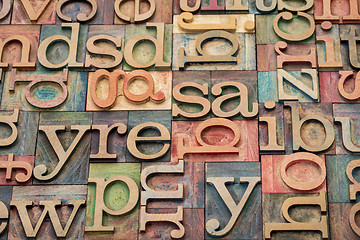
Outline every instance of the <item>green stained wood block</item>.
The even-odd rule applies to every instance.
[[[258,183],[252,191],[243,208],[233,228],[224,236],[220,239],[262,239],[261,194],[261,183]],[[242,198],[248,185],[247,183],[240,183],[240,177],[260,177],[260,163],[256,162],[240,163],[206,163],[205,172],[205,181],[210,178],[221,177],[233,177],[236,182],[225,184],[234,202],[238,204]],[[213,184],[205,183],[205,189],[206,193],[205,198],[205,226],[210,219],[216,219],[220,222],[220,226],[217,231],[224,229],[231,217],[231,213],[220,196]],[[205,229],[205,239],[219,239],[208,234]]]
[[[140,124],[148,122],[152,122],[159,123],[166,127],[171,135],[171,111],[129,111],[128,128],[127,134],[135,127]],[[150,155],[158,153],[163,147],[164,143],[170,143],[170,141],[163,141],[159,142],[155,141],[151,141],[147,142],[141,142],[135,143],[139,151],[144,154]],[[168,151],[162,157],[152,160],[145,160],[139,159],[135,157],[127,150],[125,158],[127,162],[135,162],[158,161],[162,162],[166,161],[169,162],[170,160],[171,145]],[[143,130],[138,133],[138,136],[144,136],[142,137],[151,136],[159,136],[159,131],[154,128],[149,128]],[[126,140],[129,141],[129,138]]]
[[[7,72],[5,75],[5,82],[3,92],[3,96],[1,105],[1,109],[8,110],[12,110],[16,108],[26,111],[85,111],[86,97],[88,74],[85,72],[69,71],[68,74],[67,82],[64,83],[66,87],[67,97],[65,101],[58,106],[53,108],[46,108],[46,102],[60,97],[61,99],[63,90],[61,86],[54,82],[44,82],[34,85],[31,89],[30,96],[36,100],[44,102],[43,108],[36,107],[30,104],[26,98],[26,89],[31,82],[38,79],[40,77],[44,77],[50,80],[55,80],[54,77],[61,78],[64,72],[60,71],[53,72],[45,71],[30,71],[32,72],[24,71],[17,71],[16,76],[25,77],[30,81],[28,82],[16,82],[15,85],[14,91],[10,91],[11,76],[11,72]]]
[[[359,156],[351,155],[335,155],[333,156],[326,156],[327,181],[329,203],[351,203],[350,199],[349,186],[350,182],[346,174],[346,170],[347,166],[351,161],[359,159]],[[352,173],[355,179],[359,179],[360,173],[359,168],[355,168]],[[357,199],[357,203],[360,199],[360,196],[358,194]]]
[[[65,61],[68,57],[69,51],[69,47],[67,43],[63,41],[59,41],[55,43],[48,46],[46,55],[49,62],[55,64],[59,64]],[[41,30],[40,39],[40,43],[47,38],[55,35],[59,35],[67,37],[71,41],[71,36],[72,28],[68,27],[63,27],[60,25],[42,25]],[[86,43],[88,31],[88,25],[80,25],[79,36],[78,34],[77,53],[77,62],[84,63],[86,50]],[[36,68],[39,71],[46,71],[50,70],[41,65],[38,60]],[[82,68],[78,69],[82,71]]]
[[[39,121],[39,113],[37,112],[20,111],[18,120],[16,125],[18,133],[17,138],[14,143],[9,146],[4,146],[0,147],[0,155],[7,155],[12,152],[14,155],[23,156],[34,156],[35,154],[36,141],[37,137],[37,133]],[[0,138],[6,138],[11,135],[11,131],[10,127],[6,124],[0,123]],[[3,116],[10,116],[14,111],[1,111],[0,114]]]
[[[61,225],[64,226],[73,210],[73,206],[67,205],[67,202],[73,200],[81,200],[86,201],[87,185],[54,185],[50,186],[15,186],[13,189],[12,201],[30,201],[35,202],[33,207],[27,209],[30,219],[34,226],[43,210],[43,206],[39,206],[39,202],[52,200],[61,201],[62,206],[57,208],[57,213],[59,217]],[[66,239],[84,239],[85,221],[85,212],[86,214],[85,203],[79,207],[77,212],[66,236]],[[12,206],[10,212],[9,239],[28,239],[25,234],[24,229],[17,210],[16,207]],[[51,240],[59,239],[56,235],[52,222],[47,214],[37,234],[36,239],[47,239]]]
[[[150,62],[155,57],[156,51],[154,44],[150,41],[139,41],[134,47],[132,52],[134,60],[141,64],[146,64]],[[152,66],[145,69],[147,70],[171,70],[172,52],[172,45],[173,39],[172,28],[173,28],[172,24],[165,24],[164,31],[164,42],[162,43],[163,47],[163,61],[167,63],[171,63],[169,67],[158,67]],[[145,35],[153,36],[156,40],[157,32],[156,27],[148,27],[144,24],[126,24],[125,41],[125,48],[129,46],[126,45],[131,38],[138,36]],[[133,70],[136,69],[127,64],[124,59],[123,70]]]
[[[13,187],[11,186],[0,186],[0,201],[5,204],[9,212],[10,208],[10,203],[12,196]],[[9,220],[7,219],[0,219],[0,225],[4,223],[7,223],[7,225],[5,229],[1,232],[0,233],[0,240],[7,240],[8,238],[8,232]]]
[[[199,84],[199,85],[208,84],[208,95],[204,95],[200,90],[192,87],[183,87],[181,93],[185,95],[202,97],[210,101],[210,97],[211,91],[210,85],[211,71],[194,71],[189,74],[189,72],[183,71],[173,71],[173,88],[179,84],[185,82],[191,82]],[[178,106],[182,110],[189,113],[196,113],[202,111],[202,106],[198,104],[181,102],[176,100],[173,98],[172,102]],[[173,118],[173,120],[192,120],[182,116],[183,115],[179,115]],[[203,120],[209,118],[211,114],[208,114],[204,116],[196,119],[199,120]]]
[[[211,89],[215,85],[226,81],[233,82],[237,82],[245,85],[248,91],[248,96],[244,95],[245,100],[240,96],[224,101],[221,106],[221,109],[226,112],[231,111],[237,107],[241,101],[245,101],[246,98],[248,102],[248,107],[247,112],[254,112],[253,103],[257,103],[258,96],[257,73],[256,71],[213,71],[211,74]],[[234,93],[241,92],[237,87],[231,86],[227,86],[222,88],[222,94],[218,96],[210,95],[210,99],[211,103],[217,98],[225,95]],[[238,114],[228,119],[235,120],[243,120],[250,119],[252,120],[257,119],[257,114],[253,117],[244,117],[240,111]],[[216,117],[214,113],[212,117]]]
[[[258,15],[256,18],[256,44],[273,44],[279,41],[283,41],[290,42],[296,44],[315,43],[315,34],[308,38],[302,41],[293,42],[282,39],[276,34],[273,28],[273,22],[276,15],[274,14],[270,14],[266,15]],[[302,17],[297,18],[294,13],[294,19],[290,21],[286,21],[282,18],[279,22],[279,28],[283,31],[287,33],[295,33],[304,32],[308,30],[309,25],[308,20]]]
[[[86,132],[80,140],[72,153],[60,171],[55,177],[48,181],[41,181],[34,178],[33,184],[86,184],[88,176],[88,168],[90,152],[90,146],[91,136],[90,132]],[[65,131],[61,130],[57,131],[57,135],[64,149],[68,149],[78,132],[75,130],[70,132],[70,126],[77,125],[92,125],[92,113],[86,112],[77,113],[73,112],[41,112],[40,121],[39,125],[65,125],[66,129]],[[35,167],[44,164],[48,169],[48,173],[52,172],[56,165],[58,164],[59,160],[47,137],[43,131],[39,131],[36,152]]]
[[[139,201],[136,206],[128,213],[124,215],[115,216],[103,213],[103,226],[115,226],[115,232],[85,232],[85,239],[136,239],[138,232],[139,210]],[[89,178],[103,178],[106,180],[116,176],[127,176],[134,180],[138,186],[140,192],[140,177],[141,163],[90,163]],[[104,201],[107,207],[116,211],[122,209],[128,202],[129,190],[124,182],[117,181],[107,187],[104,196]],[[86,215],[86,226],[92,226],[94,221],[95,199],[96,189],[95,184],[88,184],[88,193]]]

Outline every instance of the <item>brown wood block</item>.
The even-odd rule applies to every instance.
[[[332,104],[326,103],[307,103],[285,102],[284,117],[285,123],[284,128],[285,142],[290,143],[285,145],[286,154],[290,154],[299,150],[301,151],[306,150],[318,154],[335,154],[335,133],[333,125],[332,110]],[[301,120],[293,122],[292,117],[296,118]],[[326,128],[327,134],[325,134],[324,124],[326,124]],[[290,105],[293,105],[290,112]],[[308,119],[305,123],[303,119]],[[300,129],[301,122],[302,124]],[[303,144],[301,141],[302,138]]]
[[[13,10],[12,11],[13,4],[13,0],[6,0],[2,2],[2,4],[0,12],[0,24],[10,24],[12,12]]]
[[[13,38],[17,40],[8,42],[3,50],[1,62],[3,66],[0,66],[7,68],[9,64],[15,67],[22,68],[25,70],[34,69],[37,58],[37,51],[39,43],[40,30],[40,26],[30,25],[13,26],[7,25],[9,26],[2,26],[0,35],[0,39],[3,43],[8,41]],[[20,41],[20,35],[23,45],[23,47]],[[24,51],[24,54],[21,52]]]
[[[351,239],[355,240],[360,239],[360,236],[355,233],[352,228],[349,222],[349,216],[351,209],[355,204],[353,203],[329,203],[329,217],[330,231],[332,239]],[[356,226],[360,224],[360,219],[358,213],[355,217]]]
[[[90,142],[91,138],[90,133],[85,129],[90,129],[92,122],[92,113],[82,112],[83,113],[65,112],[56,112],[52,113],[48,112],[42,112],[40,118],[39,129],[44,129],[39,131],[37,144],[33,184],[87,184],[90,149]],[[52,137],[54,129],[48,129],[52,126],[59,131],[54,132],[56,136]],[[63,148],[62,152],[58,147],[54,149],[59,143]],[[81,131],[76,131],[76,125],[80,125]],[[42,173],[41,169],[47,169],[47,173]],[[66,149],[67,154],[63,154],[64,149]],[[70,151],[72,154],[68,155]]]
[[[107,152],[110,154],[116,154],[116,158],[109,161],[124,162],[125,162],[125,157],[124,153],[126,152],[126,135],[118,133],[115,127],[109,134],[107,138]],[[114,124],[121,123],[127,126],[128,118],[128,111],[119,111],[115,112],[93,112],[93,118],[92,125],[105,125],[110,127]],[[91,154],[95,155],[99,150],[99,131],[92,131],[91,136]],[[91,158],[91,161],[108,161],[110,159],[96,158]]]
[[[165,2],[161,0],[150,0],[156,8],[154,12],[151,11],[149,1],[141,2],[141,4],[139,0],[139,9],[141,14],[152,13],[150,17],[147,16],[143,21],[136,21],[136,23],[145,22],[155,22],[153,23],[163,22],[167,24],[172,24],[172,1]],[[135,12],[135,5],[137,1],[128,1],[121,4],[119,9],[122,14],[128,18],[132,19],[134,22]],[[114,24],[124,24],[135,23],[133,22],[127,21],[115,14]]]
[[[71,18],[71,21],[77,21],[78,14],[85,14],[87,18],[91,15],[94,10],[96,11],[96,14],[90,19],[85,22],[81,21],[82,23],[91,24],[113,24],[114,14],[114,6],[113,2],[111,2],[104,0],[91,0],[96,3],[97,9],[92,9],[90,2],[92,2],[87,0],[85,1],[76,1],[73,3],[67,1],[68,3],[63,4],[61,8],[62,10],[61,12],[67,17]],[[66,22],[68,22],[59,18],[59,15],[56,20],[56,24],[60,24]]]
[[[262,155],[261,158],[262,180],[262,193],[299,193],[303,192],[316,193],[320,191],[326,191],[326,179],[325,156],[322,155],[318,157],[312,153],[312,157],[306,153],[297,153],[300,155],[294,157],[291,164],[287,165],[285,161],[289,161],[292,155]],[[307,184],[308,189],[313,188],[310,190],[299,190],[299,186]],[[290,179],[291,181],[286,183],[286,179]],[[293,160],[298,158],[299,162],[295,160]],[[286,177],[284,180],[283,176]],[[317,188],[316,186],[320,184]]]
[[[67,202],[71,200],[79,200],[85,202],[86,199],[87,185],[54,185],[52,186],[15,186],[13,189],[12,204],[15,201],[30,201],[34,204],[33,207],[28,208],[26,216],[32,223],[37,223],[40,216],[44,209],[40,201],[61,201],[61,207],[57,208],[55,217],[59,218],[63,228],[70,218],[70,214],[74,211],[72,205],[67,205]],[[85,205],[80,206],[73,219],[69,230],[66,235],[67,238],[84,238],[85,216]],[[20,218],[17,207],[12,206],[10,212],[9,239],[27,239],[23,226],[24,222],[20,220]],[[54,230],[53,223],[48,214],[43,221],[39,230],[36,236],[39,239],[58,239]]]
[[[8,231],[9,221],[8,219],[10,211],[10,202],[12,197],[12,193],[13,187],[11,186],[0,186],[0,201],[5,205],[2,205],[1,209],[5,207],[6,207],[7,211],[6,213],[6,210],[2,210],[0,224],[0,240],[7,240],[8,238]],[[8,216],[4,219],[3,220],[3,216]],[[6,223],[5,229],[3,229],[3,227]]]
[[[172,208],[177,208],[177,206],[182,206],[186,209],[187,208],[204,208],[204,163],[198,162],[187,162],[185,164],[184,173],[180,175],[181,174],[158,174],[155,176],[148,178],[147,184],[151,189],[155,189],[157,191],[176,191],[178,184],[184,184],[184,196],[182,200],[174,200],[170,199],[166,200],[158,200],[150,201],[147,205],[147,209]],[[142,163],[142,169],[151,166],[164,165],[163,163]],[[170,163],[170,165],[175,165],[178,163]]]
[[[188,209],[184,208],[183,222],[185,229],[185,235],[182,239],[187,240],[200,239],[204,239],[204,209]],[[170,234],[174,229],[175,224],[168,222],[149,222],[146,226],[146,232],[140,232],[138,238],[139,240],[162,239],[171,239]],[[159,209],[151,211],[158,214],[162,213],[166,213],[165,214],[174,212],[174,209]]]
[[[56,18],[56,7],[57,1],[55,0],[38,1],[34,0],[14,0],[14,8],[11,23],[14,24],[55,24]]]
[[[0,156],[0,185],[32,185],[32,170],[34,165],[35,157],[33,156],[13,156],[11,153],[7,156]],[[11,165],[7,170],[6,165]]]
[[[274,48],[274,44],[266,44],[268,45],[261,44],[257,44],[257,70],[260,71],[276,71],[277,69],[276,57],[277,55]]]
[[[203,132],[202,138],[205,143],[214,146],[219,152],[215,154],[212,149],[200,154],[185,154],[184,159],[188,162],[222,162],[245,161],[259,161],[258,136],[258,121],[252,120],[246,120],[242,121],[234,120],[233,123],[236,127],[235,131],[240,135],[240,140],[236,143],[234,147],[237,152],[229,153],[219,153],[224,150],[219,146],[224,145],[228,146],[235,139],[234,134],[228,126],[214,126],[210,127]],[[199,143],[195,136],[195,130],[203,121],[173,121],[172,134],[171,161],[177,161],[182,158],[178,156],[180,140],[185,138],[185,143],[183,143],[183,148],[186,152],[186,147],[199,147],[196,149],[204,149]]]

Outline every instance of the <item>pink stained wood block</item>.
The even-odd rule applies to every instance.
[[[186,162],[224,162],[259,161],[258,132],[258,120],[235,120],[234,122],[237,126],[240,133],[240,141],[234,146],[239,149],[239,153],[213,153],[191,154],[186,154],[184,158]],[[195,130],[202,121],[172,121],[172,136],[171,157],[171,161],[177,162],[178,147],[179,143],[179,138],[185,138],[185,145],[183,146],[197,147],[201,146],[195,138]],[[234,136],[232,131],[228,127],[215,126],[207,128],[204,132],[203,130],[202,137],[205,143],[221,147],[221,145],[228,144],[231,142]]]
[[[323,190],[326,191],[326,179],[322,184],[322,185],[315,189],[310,191],[301,191],[290,188],[285,183],[282,179],[280,172],[281,164],[285,159],[289,155],[261,155],[261,169],[262,193],[317,193]],[[288,168],[286,172],[288,177],[294,180],[301,182],[305,182],[309,180],[315,179],[320,176],[320,170],[316,164],[311,163],[303,161],[292,165]],[[320,158],[325,162],[325,156],[320,154]]]
[[[33,22],[30,19],[26,9],[21,0],[14,0],[14,4],[13,9],[11,24],[55,24],[56,20],[56,7],[57,1],[55,0],[51,0],[46,6],[37,20]],[[33,0],[29,1],[35,12],[36,13],[41,9],[46,2],[44,1],[40,1]],[[29,12],[32,9],[28,9]]]
[[[17,174],[27,174],[25,169],[13,168],[11,175],[11,179],[9,180],[6,179],[6,169],[4,168],[0,168],[0,185],[32,185],[32,177],[27,181],[22,183],[17,182],[15,178]],[[32,175],[32,170],[34,166],[35,156],[14,156],[14,162],[19,162],[17,161],[25,162],[30,164],[32,168],[30,174]],[[8,160],[8,156],[0,156],[0,162],[7,162]]]

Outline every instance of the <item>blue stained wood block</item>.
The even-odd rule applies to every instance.
[[[276,71],[272,71],[270,72],[258,72],[258,87],[259,103],[264,103],[267,101],[271,100],[276,102],[280,101],[278,100],[277,81],[277,73]]]

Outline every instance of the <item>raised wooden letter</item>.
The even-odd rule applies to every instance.
[[[38,12],[35,12],[34,8],[29,0],[21,0],[22,3],[30,20],[33,22],[36,22],[44,11],[45,9],[49,4],[51,0],[46,0],[42,3],[41,8],[36,11]]]
[[[358,56],[357,43],[360,39],[360,37],[356,35],[356,26],[354,25],[350,25],[350,30],[348,34],[346,35],[344,34],[340,36],[342,42],[343,41],[348,41],[349,57],[350,63],[353,67],[358,68],[360,68],[360,64]]]
[[[80,22],[84,22],[88,21],[94,17],[97,11],[97,4],[96,0],[77,0],[80,1],[84,1],[91,4],[91,6],[92,10],[88,16],[85,16],[87,15],[83,13],[79,13],[76,17],[76,19]],[[63,14],[62,11],[62,7],[64,4],[68,4],[72,2],[76,2],[77,1],[69,0],[60,0],[58,2],[57,1],[56,10],[58,17],[64,21],[72,22],[70,21],[72,21],[71,17],[69,17]]]
[[[0,202],[0,219],[1,221],[5,220],[5,222],[0,222],[0,236],[1,234],[5,229],[7,225],[7,221],[9,216],[9,213],[7,208],[5,204],[1,201]]]
[[[201,0],[195,0],[195,3],[193,7],[190,7],[188,4],[188,0],[180,0],[180,7],[182,11],[189,12],[194,12],[198,10],[200,8]]]
[[[21,53],[20,62],[13,62],[12,67],[29,69],[30,68],[35,68],[35,66],[36,62],[29,62],[30,54],[31,43],[29,39],[25,36],[21,35],[13,35],[3,40],[0,39],[0,67],[2,68],[6,68],[10,65],[7,63],[2,62],[3,52],[4,48],[9,42],[16,41],[20,42],[22,47],[21,48]]]
[[[349,180],[352,184],[349,184],[350,201],[351,200],[357,201],[356,200],[356,195],[360,190],[360,184],[354,177],[352,173],[355,168],[359,168],[360,166],[360,160],[354,160],[350,162],[349,162],[346,168],[346,174]]]
[[[123,14],[120,9],[120,5],[126,0],[115,0],[114,7],[116,15],[121,19],[128,22],[134,23],[144,21],[148,19],[154,14],[156,9],[155,0],[146,0],[149,4],[150,6],[148,11],[140,13],[140,4],[141,0],[134,0],[135,2],[135,10],[134,17],[131,17]]]
[[[2,168],[6,170],[6,177],[5,175],[6,180],[11,180],[12,178],[12,173],[13,169],[20,169],[25,170],[26,173],[17,173],[15,177],[16,181],[20,183],[26,182],[31,178],[32,174],[32,169],[33,167],[29,163],[21,161],[14,161],[14,156],[12,153],[8,155],[8,161],[0,161],[0,169],[2,169]]]
[[[0,147],[7,146],[11,145],[12,144],[16,141],[18,133],[16,125],[13,123],[17,123],[19,115],[19,110],[17,107],[14,111],[12,115],[8,116],[0,116],[0,123],[4,123],[11,127],[11,135],[8,137],[4,139],[0,139]]]
[[[357,73],[355,79],[354,89],[353,92],[350,93],[345,91],[344,86],[345,82],[349,77],[353,77],[354,75],[355,74],[351,71],[339,71],[340,76],[341,76],[338,83],[338,90],[341,96],[348,100],[355,100],[359,98],[360,98],[360,72]]]
[[[306,55],[292,55],[284,54],[281,49],[286,49],[288,45],[285,41],[280,41],[275,44],[275,50],[278,54],[277,59],[277,68],[283,68],[284,63],[287,62],[295,63],[302,62],[310,62],[312,68],[316,68],[316,51],[315,47],[311,47],[310,52],[310,54]]]

